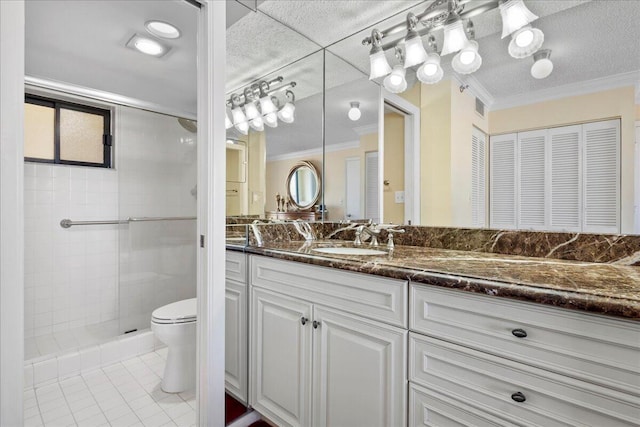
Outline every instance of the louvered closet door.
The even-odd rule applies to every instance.
[[[581,147],[582,126],[578,125],[549,129],[550,147],[551,192],[550,211],[550,229],[564,231],[580,231],[581,223],[581,201],[582,197],[581,186]]]
[[[584,156],[584,203],[583,232],[619,233],[619,189],[620,178],[619,174],[620,124],[619,120],[583,124]]]
[[[474,126],[472,129],[472,226],[486,227],[486,208],[485,204],[486,196],[486,135]]]
[[[518,228],[539,230],[545,228],[546,222],[547,201],[546,192],[546,158],[547,130],[538,130],[518,133],[518,153],[519,157],[518,180]]]
[[[515,166],[516,158],[516,150],[517,134],[510,134],[494,136],[490,138],[490,200],[490,226],[493,228],[500,228],[511,229],[516,228],[516,170]]]

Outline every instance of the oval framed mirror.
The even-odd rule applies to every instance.
[[[286,184],[287,194],[292,204],[299,210],[309,210],[316,204],[319,198],[321,189],[321,180],[317,169],[310,161],[301,161],[292,167],[287,177]]]

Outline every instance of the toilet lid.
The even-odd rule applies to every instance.
[[[159,323],[183,323],[196,321],[197,306],[195,298],[188,299],[179,301],[160,307],[153,311],[152,316],[152,321]]]

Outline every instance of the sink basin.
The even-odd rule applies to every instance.
[[[364,248],[340,247],[323,247],[319,248],[314,248],[313,251],[323,253],[341,255],[386,255],[387,252],[380,250]]]

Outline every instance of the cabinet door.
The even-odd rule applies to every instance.
[[[313,427],[333,426],[406,426],[406,330],[324,308],[314,306],[314,321],[320,321],[319,325],[313,332],[314,348]]]
[[[247,403],[247,372],[248,368],[247,355],[247,344],[248,340],[247,321],[247,292],[246,285],[232,280],[226,279],[225,310],[225,383],[227,391],[244,403]]]
[[[311,304],[256,288],[252,289],[251,367],[251,395],[250,404],[259,412],[263,414],[280,426],[309,426],[311,418],[310,406],[311,388]]]

